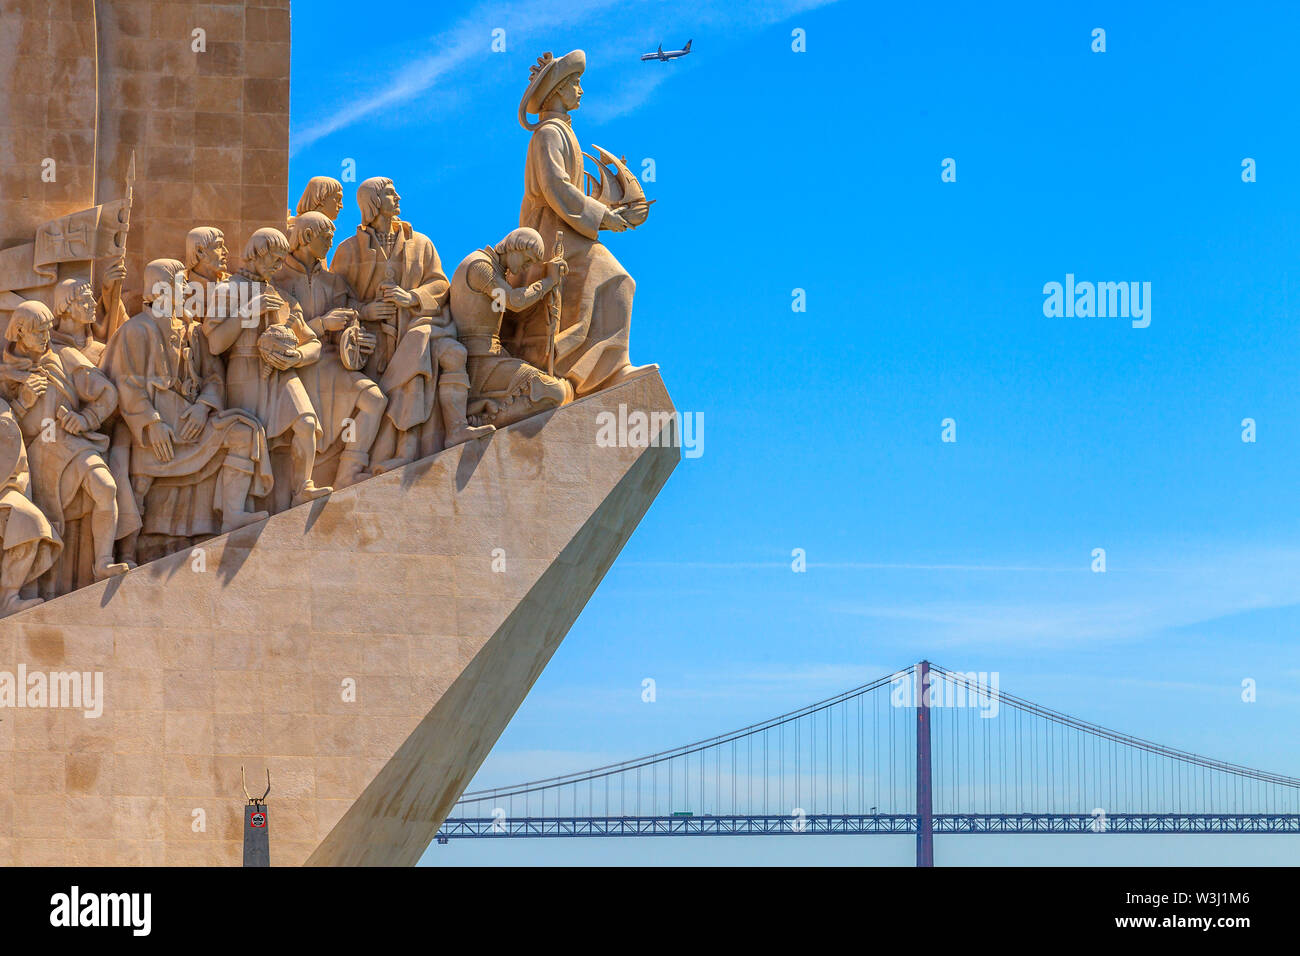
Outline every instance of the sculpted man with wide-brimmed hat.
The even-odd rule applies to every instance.
[[[554,373],[569,380],[579,396],[616,384],[650,368],[631,366],[628,352],[631,313],[635,282],[598,238],[599,230],[625,231],[634,224],[583,189],[583,153],[571,126],[571,112],[579,107],[582,95],[581,76],[586,66],[585,53],[577,49],[556,60],[547,52],[532,68],[530,82],[519,105],[519,124],[533,133],[527,152],[524,193],[518,225],[536,230],[547,243],[547,258],[551,255],[557,232],[562,231],[567,272],[563,284],[562,309],[556,338]],[[521,357],[534,366],[545,368],[549,341],[544,303],[522,316]],[[543,278],[546,268],[539,264],[530,275],[531,281]],[[529,121],[528,114],[537,114],[537,121]]]

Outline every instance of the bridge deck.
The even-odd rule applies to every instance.
[[[915,835],[917,816],[900,814],[851,815],[824,814],[802,816],[766,816],[610,817],[448,818],[437,835],[440,843],[452,838],[628,837],[715,835],[872,834]],[[1300,814],[1203,814],[1123,813],[1098,817],[1088,814],[934,814],[934,832],[957,834],[1063,834],[1106,833],[1178,834],[1199,833],[1300,833]]]

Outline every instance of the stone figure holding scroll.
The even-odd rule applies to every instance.
[[[119,409],[131,442],[129,471],[133,490],[144,520],[142,536],[163,536],[164,546],[160,553],[150,552],[149,559],[175,549],[178,538],[190,539],[228,532],[268,516],[248,508],[249,498],[267,496],[272,486],[271,463],[262,426],[248,411],[226,408],[225,370],[220,359],[212,353],[199,324],[183,310],[187,276],[180,260],[163,259],[150,262],[144,272],[144,310],[127,321],[109,344],[103,365],[118,390]]]
[[[519,225],[534,229],[549,243],[562,230],[568,272],[564,285],[563,306],[555,348],[555,373],[569,380],[578,396],[622,382],[654,366],[632,367],[628,355],[631,314],[635,282],[598,238],[600,230],[623,231],[643,222],[649,203],[616,208],[583,191],[583,153],[571,126],[571,112],[578,109],[582,95],[581,76],[585,69],[585,53],[577,49],[556,60],[547,52],[531,69],[530,82],[519,105],[519,123],[532,134],[526,157],[524,190]],[[517,318],[521,327],[519,355],[533,365],[544,369],[548,344],[546,305],[540,304]],[[535,265],[529,279],[540,279],[545,269]],[[535,123],[527,115],[538,114]]]
[[[573,388],[567,380],[550,374],[510,354],[500,335],[503,316],[508,312],[520,312],[542,302],[559,289],[566,267],[562,256],[545,263],[546,275],[531,284],[517,286],[529,269],[545,260],[544,242],[535,230],[521,226],[496,243],[470,254],[459,264],[451,280],[450,303],[461,341],[468,352],[471,420],[502,427],[542,411],[560,406],[574,398]]]

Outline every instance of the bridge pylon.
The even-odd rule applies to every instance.
[[[922,659],[916,667],[916,685],[917,689],[916,706],[917,723],[916,728],[916,800],[917,822],[916,867],[933,867],[933,821],[931,759],[931,724],[929,710],[930,663]]]

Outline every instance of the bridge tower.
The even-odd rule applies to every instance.
[[[916,705],[917,722],[916,733],[916,746],[917,764],[916,777],[917,841],[916,863],[917,867],[933,867],[933,823],[931,761],[931,725],[929,711],[930,664],[924,660],[917,665],[916,678],[918,693]]]

